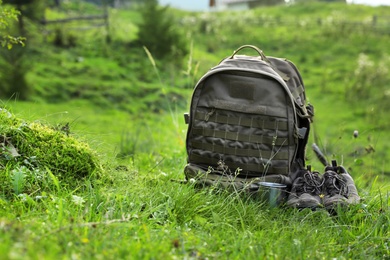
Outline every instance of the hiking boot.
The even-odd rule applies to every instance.
[[[324,181],[323,190],[325,195],[323,199],[323,203],[325,208],[329,209],[334,207],[338,205],[347,205],[348,193],[348,186],[344,177],[340,174],[339,174],[332,170],[326,170],[323,176]]]
[[[353,179],[346,171],[345,173],[341,173],[341,176],[343,176],[345,180],[348,190],[348,196],[347,203],[350,204],[356,204],[360,202],[360,197],[358,194],[358,192]]]
[[[351,204],[356,204],[360,202],[360,197],[356,188],[355,183],[352,178],[352,177],[343,166],[329,166],[325,168],[325,171],[333,171],[337,173],[345,184],[346,188],[346,193],[342,196],[346,198],[340,198],[341,202],[342,205]],[[327,202],[327,204],[332,204],[331,201],[336,199],[334,198]]]
[[[321,192],[321,188],[323,181],[321,177],[318,172],[305,171],[294,180],[290,194],[287,201],[287,206],[297,208],[309,208],[314,209],[321,206],[321,200],[320,196]]]

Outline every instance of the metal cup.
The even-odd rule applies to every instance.
[[[286,195],[286,185],[278,183],[266,182],[260,182],[258,183],[259,187],[258,194],[260,198],[260,200],[266,203],[269,207],[274,208],[283,203],[285,199]]]

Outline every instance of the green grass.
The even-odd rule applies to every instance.
[[[191,28],[192,53],[188,60],[189,68],[173,72],[168,64],[156,62],[160,77],[159,81],[144,50],[128,50],[125,44],[136,35],[131,32],[127,38],[126,30],[132,30],[139,18],[134,11],[120,11],[116,18],[116,40],[110,45],[92,44],[79,46],[73,49],[57,49],[50,46],[35,50],[34,67],[27,76],[38,92],[30,102],[7,100],[2,103],[19,118],[60,127],[69,122],[71,136],[86,143],[97,152],[104,171],[104,178],[89,178],[72,188],[53,179],[47,189],[16,195],[11,198],[0,197],[0,255],[5,259],[384,259],[390,258],[389,222],[390,202],[388,126],[385,112],[376,113],[381,107],[380,98],[386,89],[388,77],[386,73],[375,78],[375,91],[369,92],[369,98],[356,96],[355,82],[361,82],[376,70],[371,67],[357,74],[359,55],[364,52],[377,68],[388,53],[388,35],[373,33],[360,34],[347,27],[307,25],[299,29],[285,24],[251,25],[244,23],[266,14],[273,19],[278,17],[312,19],[314,13],[323,19],[336,16],[341,19],[367,20],[374,14],[387,15],[390,9],[355,6],[349,6],[341,13],[338,5],[321,4],[290,7],[275,7],[245,12],[204,14],[177,12],[177,15],[195,17],[196,24],[182,23]],[[187,111],[192,87],[200,75],[239,46],[248,43],[259,45],[268,55],[289,57],[302,72],[310,102],[314,104],[316,111],[315,121],[310,141],[318,143],[329,159],[335,159],[349,169],[356,182],[362,202],[347,209],[338,209],[333,215],[324,210],[313,211],[307,210],[300,211],[286,208],[269,208],[258,201],[243,194],[222,192],[211,189],[198,190],[189,184],[185,185],[175,181],[184,179],[183,169],[186,163],[185,139],[187,130],[181,113]],[[16,170],[10,184],[16,191],[31,180],[21,178]],[[324,170],[308,147],[308,162],[318,171]],[[211,21],[213,31],[202,31],[201,20]],[[121,17],[129,21],[121,31]],[[78,97],[71,96],[77,91],[83,93]],[[352,137],[355,130],[359,131],[358,138]],[[376,152],[367,152],[371,146]],[[365,81],[365,88],[372,86]]]
[[[95,145],[102,155],[109,177],[106,183],[86,181],[75,190],[63,188],[49,192],[20,196],[11,201],[1,200],[2,252],[10,258],[56,258],[61,255],[66,258],[149,259],[199,258],[236,259],[246,258],[305,259],[351,258],[355,259],[388,257],[389,253],[388,242],[389,184],[379,180],[379,176],[368,179],[359,174],[353,174],[364,203],[346,209],[341,209],[333,216],[322,210],[314,212],[308,210],[300,211],[283,208],[269,209],[257,201],[238,194],[195,189],[190,185],[184,185],[171,180],[183,180],[185,124],[179,119],[172,119],[171,113],[143,117],[134,117],[119,111],[102,110],[87,103],[78,102],[53,105],[17,102],[8,104],[17,115],[55,124],[75,119],[71,124],[71,133],[82,138]],[[137,142],[134,154],[122,159],[115,158],[121,142],[120,137],[123,131],[130,131],[134,129],[138,138],[132,140]]]

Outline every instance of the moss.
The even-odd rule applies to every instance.
[[[68,131],[57,130],[53,127],[36,122],[28,122],[17,118],[5,109],[0,109],[0,178],[2,185],[10,184],[10,188],[3,187],[3,193],[9,193],[9,189],[12,189],[12,172],[16,169],[23,167],[28,170],[30,175],[36,172],[46,172],[46,176],[50,179],[49,171],[60,181],[62,185],[71,187],[75,185],[77,181],[87,177],[99,176],[102,170],[97,154],[86,144],[69,135]],[[43,187],[35,187],[40,190]],[[40,184],[33,178],[35,183]]]

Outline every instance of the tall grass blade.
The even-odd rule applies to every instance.
[[[143,46],[143,48],[147,55],[149,60],[151,63],[158,78],[159,82],[162,82],[160,75],[158,71],[157,66],[152,54],[150,52],[146,46]],[[164,87],[162,85],[162,91],[165,96],[166,94],[166,92]]]
[[[18,168],[13,171],[12,172],[12,184],[14,193],[17,195],[21,194],[23,192],[25,184],[25,175],[22,169],[20,168]]]
[[[57,190],[58,193],[60,191],[60,187],[58,178],[52,173],[50,169],[46,167],[46,170],[48,173],[55,186]]]

